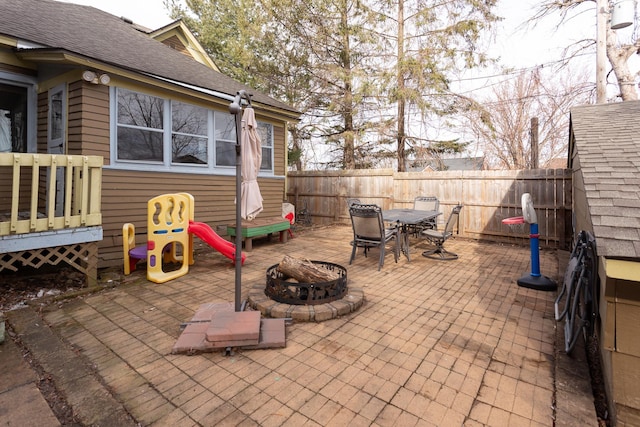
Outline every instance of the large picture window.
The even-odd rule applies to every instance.
[[[230,171],[235,169],[236,155],[236,136],[235,117],[227,112],[216,111],[184,102],[165,99],[121,88],[113,88],[115,94],[116,136],[114,154],[117,163],[135,168],[145,168],[143,164],[158,164],[163,169],[172,169],[190,171],[211,170]],[[258,121],[258,130],[261,137],[263,157],[260,170],[273,173],[273,125]]]

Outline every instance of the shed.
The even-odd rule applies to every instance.
[[[574,231],[587,230],[595,235],[599,262],[600,293],[599,306],[600,321],[599,332],[602,359],[611,415],[618,425],[640,425],[640,343],[637,332],[640,321],[640,101],[628,101],[619,103],[580,106],[571,109],[569,149],[569,166],[573,172],[573,199]]]

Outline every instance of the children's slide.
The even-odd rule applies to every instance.
[[[192,221],[189,221],[189,225],[188,232],[194,234],[199,238],[225,256],[235,262],[235,245],[219,236],[210,226],[205,223]],[[246,258],[246,253],[241,253],[241,265],[243,265]]]

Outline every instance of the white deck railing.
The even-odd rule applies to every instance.
[[[101,184],[103,159],[99,156],[83,156],[17,153],[0,153],[0,236],[6,236],[94,226],[100,226],[102,222],[101,207]]]

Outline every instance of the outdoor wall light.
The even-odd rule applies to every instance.
[[[98,75],[95,71],[85,70],[82,74],[82,79],[93,84],[97,84],[108,85],[110,81],[110,76],[107,74],[102,74]]]

